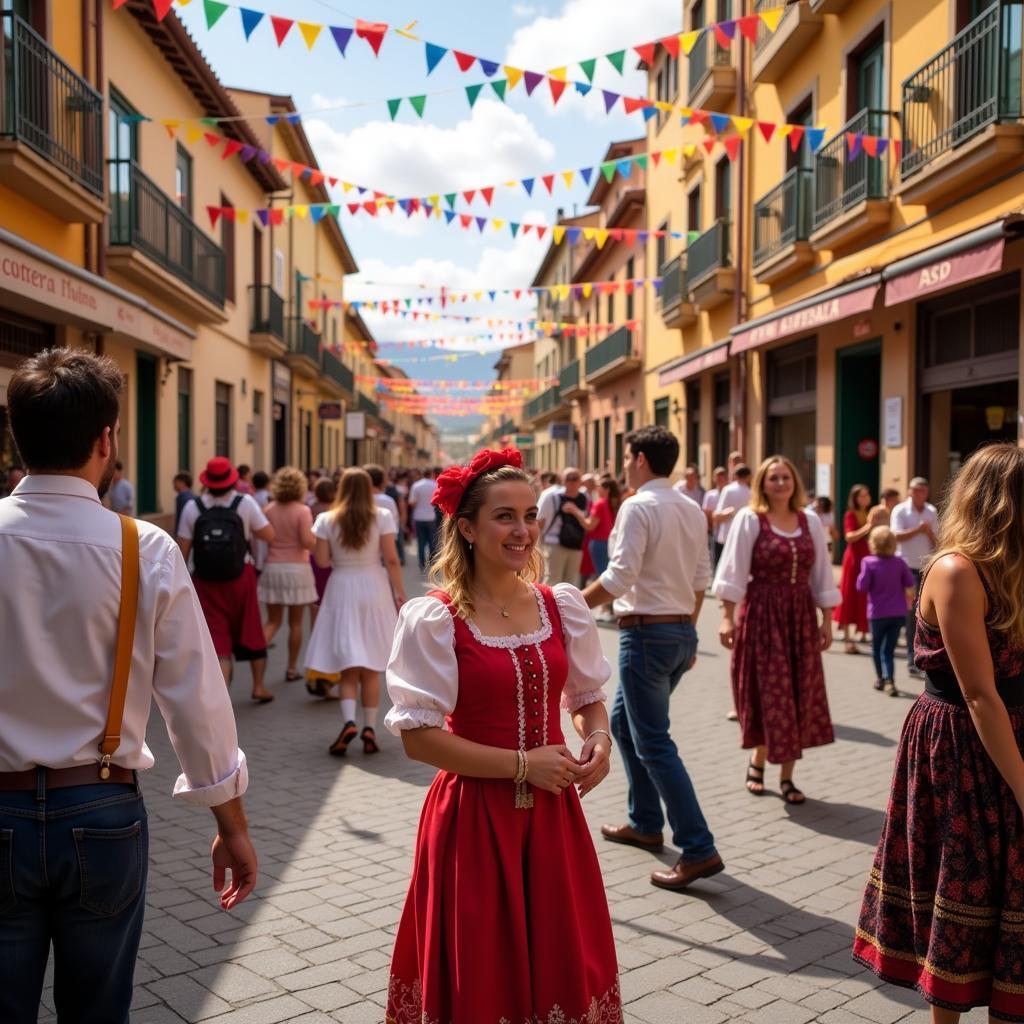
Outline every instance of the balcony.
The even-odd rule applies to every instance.
[[[310,325],[300,317],[287,317],[288,350],[284,359],[294,371],[310,379],[315,379],[321,372],[320,338]]]
[[[357,397],[357,410],[377,418],[379,420],[381,415],[379,403],[365,394],[360,392]]]
[[[223,251],[198,226],[174,200],[160,189],[132,160],[109,160],[111,213],[107,262],[109,267],[198,320],[209,322],[225,322],[225,259]]]
[[[417,440],[416,436],[413,433],[402,431],[402,438],[405,448],[410,452],[416,448]]]
[[[760,284],[772,284],[813,263],[814,253],[809,241],[812,223],[814,171],[810,168],[795,167],[784,176],[783,181],[754,205],[754,242],[753,265],[755,277]]]
[[[534,398],[524,406],[524,418],[536,425],[558,417],[564,410],[561,402],[559,385],[555,385]]]
[[[770,33],[763,23],[759,23],[752,64],[752,73],[754,80],[766,83],[778,82],[820,32],[824,23],[824,16],[802,3],[786,7],[776,32]],[[755,13],[779,6],[778,0],[756,0],[754,7]]]
[[[626,327],[620,327],[610,334],[607,338],[588,349],[585,354],[585,371],[587,384],[602,385],[639,368],[642,364],[641,355],[635,344],[632,331]]]
[[[660,298],[661,317],[665,326],[674,329],[681,329],[694,324],[697,320],[697,311],[689,296],[687,282],[687,256],[683,254],[672,259],[660,268],[659,275],[662,279]]]
[[[902,83],[902,109],[904,147],[900,168],[901,182],[897,191],[904,203],[936,204],[983,182],[1012,164],[1020,164],[1024,151],[1021,66],[1022,32],[1020,3],[1002,3],[991,7],[967,26],[947,46]]]
[[[736,95],[737,73],[732,61],[732,50],[720,48],[712,31],[705,31],[689,55],[688,88],[688,106],[720,110]]]
[[[581,372],[582,366],[580,359],[576,359],[563,368],[559,375],[559,392],[562,400],[578,399],[587,395],[588,389]]]
[[[734,271],[730,266],[729,243],[729,224],[725,219],[719,219],[687,248],[687,278],[690,300],[703,310],[712,309],[728,301],[734,293]]]
[[[837,250],[888,227],[891,215],[891,202],[888,191],[885,159],[872,158],[863,150],[852,160],[848,157],[847,133],[863,133],[887,137],[888,112],[865,109],[852,118],[835,137],[822,146],[815,157],[814,208],[811,242],[815,249]]]
[[[841,14],[852,0],[810,0],[810,7],[813,12],[820,14]]]
[[[0,14],[0,180],[17,192],[69,223],[97,223],[105,214],[103,170],[103,98],[47,45],[46,41],[23,20],[9,11]]]
[[[284,300],[268,285],[249,285],[250,311],[250,347],[255,351],[276,358],[284,355],[287,349],[284,321]]]
[[[329,386],[337,393],[339,397],[345,396],[350,397],[355,393],[353,372],[333,353],[325,349],[321,354],[321,361],[322,373]]]

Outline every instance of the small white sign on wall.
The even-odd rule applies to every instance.
[[[832,463],[816,463],[815,484],[815,496],[831,496],[832,484]]]
[[[897,448],[903,446],[903,400],[902,396],[894,396],[885,398],[884,405],[884,443],[887,448]]]

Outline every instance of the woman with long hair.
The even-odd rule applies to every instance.
[[[386,725],[402,738],[407,756],[440,769],[426,797],[420,822],[411,885],[395,943],[386,1013],[388,1024],[418,1024],[422,1022],[585,1021],[620,1024],[622,1017],[614,944],[602,877],[579,799],[608,775],[610,744],[602,687],[610,674],[591,615],[578,590],[571,585],[539,586],[537,499],[517,450],[479,452],[468,467],[450,469],[439,477],[433,503],[444,512],[441,547],[430,576],[437,589],[403,607],[386,679],[394,705]],[[560,727],[560,706],[569,711],[583,747],[575,757],[565,744]]]
[[[867,599],[865,594],[857,590],[856,583],[863,560],[869,553],[868,537],[875,523],[869,514],[872,502],[870,490],[865,484],[855,484],[849,492],[847,506],[843,521],[843,534],[846,545],[842,561],[840,587],[840,602],[833,611],[834,620],[843,629],[844,649],[847,654],[859,654],[859,650],[850,633],[855,626],[863,638],[868,632]]]
[[[742,730],[742,747],[753,750],[746,777],[747,791],[759,796],[765,793],[764,774],[766,761],[780,765],[780,790],[787,804],[802,804],[806,798],[793,781],[794,766],[805,749],[832,743],[834,738],[826,694],[821,653],[832,644],[831,609],[840,597],[835,588],[824,529],[815,515],[804,510],[808,500],[796,466],[785,456],[772,455],[762,462],[753,480],[750,506],[735,515],[716,574],[712,593],[721,600],[723,616],[719,634],[722,645],[732,651],[731,668],[733,695]]]
[[[397,525],[390,511],[376,506],[369,475],[360,468],[348,468],[341,475],[335,507],[317,517],[313,530],[316,540],[314,556],[320,567],[333,567],[306,653],[307,674],[314,676],[340,674],[342,730],[328,751],[335,756],[344,756],[350,743],[359,735],[366,753],[378,752],[375,730],[380,698],[379,674],[386,668],[399,606],[405,602],[404,586],[395,543]],[[357,695],[362,697],[364,727],[360,733],[356,724]]]
[[[302,678],[297,669],[302,640],[302,626],[305,609],[316,601],[317,596],[313,572],[309,559],[316,542],[311,530],[313,520],[309,509],[305,504],[306,476],[296,467],[283,467],[275,473],[270,485],[271,501],[263,511],[274,528],[274,538],[269,544],[258,586],[259,600],[266,605],[267,619],[263,627],[266,644],[270,645],[282,625],[286,606],[288,610],[288,633],[286,682],[292,682]]]
[[[926,673],[926,688],[909,712],[899,744],[887,815],[867,886],[854,945],[854,957],[886,981],[918,990],[930,1005],[933,1024],[957,1024],[962,1013],[987,1004],[990,1021],[1024,1021],[1024,678],[1024,452],[1013,443],[984,446],[968,459],[949,489],[935,553],[926,567],[917,610],[915,664]]]

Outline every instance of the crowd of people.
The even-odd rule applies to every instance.
[[[314,697],[338,693],[342,722],[329,753],[341,757],[356,740],[374,754],[383,673],[392,705],[385,721],[410,758],[438,768],[421,815],[409,891],[393,951],[387,1009],[389,1022],[564,1019],[622,1022],[616,950],[600,869],[580,800],[607,777],[614,746],[622,756],[628,789],[623,820],[600,826],[603,840],[660,853],[667,822],[678,856],[650,873],[650,884],[678,893],[726,868],[670,726],[670,699],[697,658],[697,623],[706,593],[718,600],[748,793],[764,796],[768,764],[778,765],[780,797],[795,809],[807,800],[794,775],[805,751],[835,741],[822,660],[837,628],[850,655],[870,632],[877,690],[897,696],[895,647],[905,629],[910,672],[927,678],[909,713],[896,755],[891,800],[865,893],[852,954],[883,979],[923,993],[935,1024],[954,1024],[971,1007],[988,1004],[992,1020],[1023,1020],[1024,823],[1024,451],[1011,443],[980,448],[955,477],[940,520],[923,477],[910,480],[907,496],[851,487],[839,535],[826,497],[809,498],[794,462],[776,453],[752,469],[736,451],[703,487],[694,465],[674,484],[680,444],[668,430],[648,425],[626,434],[622,480],[566,468],[559,477],[529,472],[515,449],[479,452],[469,464],[411,474],[366,465],[323,474],[285,467],[270,475],[212,457],[198,477],[177,473],[174,536],[133,516],[135,494],[116,456],[122,376],[110,359],[58,348],[28,359],[8,385],[11,431],[29,469],[0,504],[0,560],[19,587],[0,587],[5,721],[0,733],[0,832],[9,861],[0,933],[0,1019],[35,1019],[50,939],[57,935],[54,992],[58,1013],[89,995],[94,1019],[127,1021],[145,900],[146,814],[136,774],[154,763],[144,738],[151,700],[157,701],[182,768],[174,796],[214,812],[217,831],[212,850],[214,886],[229,910],[256,886],[257,864],[242,803],[249,776],[225,685],[237,660],[251,663],[253,701],[270,704],[266,651],[275,641],[287,644],[285,683],[304,679]],[[609,715],[604,689],[611,675],[594,611],[618,626],[618,685]],[[401,558],[412,542],[430,591],[407,600]],[[581,744],[574,754],[561,728],[565,711]],[[838,587],[831,549],[844,543]]]

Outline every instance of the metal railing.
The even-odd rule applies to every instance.
[[[885,161],[870,156],[862,149],[853,160],[849,158],[847,133],[858,133],[886,137],[887,111],[864,109],[852,118],[835,137],[824,144],[815,156],[814,205],[813,229],[817,230],[862,201],[870,199],[884,199],[887,194],[887,181],[885,171]]]
[[[754,48],[755,57],[760,54],[770,41],[775,37],[776,33],[769,32],[763,21],[759,20]],[[796,5],[786,6],[776,32],[781,32],[789,19],[797,15]],[[754,7],[754,12],[759,13],[764,10],[779,7],[779,0],[756,0]]]
[[[405,444],[410,447],[415,447],[417,442],[416,436],[412,433],[403,431],[402,436]]]
[[[223,306],[225,299],[225,258],[222,249],[211,240],[172,198],[165,193],[131,160],[109,160],[108,164],[110,175],[110,244],[130,246],[138,249],[195,290],[219,306]]]
[[[704,278],[717,269],[729,266],[729,227],[727,219],[720,218],[706,231],[687,247],[687,271],[688,285],[691,289]]]
[[[560,371],[559,378],[559,391],[562,393],[574,390],[578,388],[580,384],[580,360],[576,359],[569,363]]]
[[[287,320],[288,346],[291,354],[304,357],[317,365],[321,365],[320,338],[313,328],[302,317],[290,316]]]
[[[588,349],[585,355],[585,369],[587,378],[601,371],[616,360],[634,355],[633,332],[626,326],[618,328],[602,341]]]
[[[559,386],[555,385],[534,398],[525,407],[525,418],[532,419],[550,411],[560,404]]]
[[[251,314],[250,331],[254,333],[266,333],[285,341],[284,326],[284,299],[269,285],[249,285]]]
[[[1019,119],[1022,115],[1022,47],[1024,32],[1024,3],[1003,1],[988,9],[959,32],[950,43],[902,83],[902,112],[904,148],[901,160],[901,177],[906,179],[952,148],[962,143],[995,122]]]
[[[350,393],[354,393],[354,378],[353,371],[346,366],[336,355],[325,349],[322,353],[322,368],[324,375]]]
[[[687,259],[686,254],[681,254],[663,265],[659,270],[659,275],[662,280],[660,295],[661,310],[664,312],[674,309],[688,300],[687,289]]]
[[[705,29],[689,56],[688,85],[690,98],[694,95],[715,66],[730,66],[732,61],[731,50],[719,47],[713,31]]]
[[[50,48],[44,39],[23,20],[8,10],[0,14],[2,42],[0,49],[0,137],[12,137],[24,143],[99,198],[104,196],[103,165],[103,103],[101,95]]]
[[[380,419],[380,406],[375,400],[360,392],[358,395],[357,405],[358,411],[364,412],[374,416]]]
[[[756,203],[754,210],[754,244],[753,265],[757,266],[798,241],[808,241],[811,232],[814,171],[810,168],[794,167],[787,173],[779,184]]]

